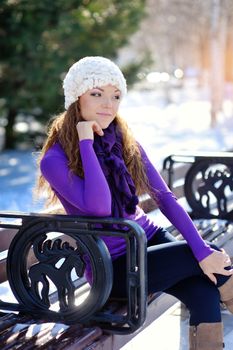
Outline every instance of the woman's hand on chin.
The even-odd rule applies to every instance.
[[[79,138],[79,141],[86,139],[94,139],[94,133],[98,134],[99,136],[103,136],[104,134],[103,130],[102,129],[99,124],[95,121],[80,121],[76,126]]]

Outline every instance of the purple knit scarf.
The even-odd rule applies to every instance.
[[[108,182],[112,197],[112,215],[115,217],[122,217],[124,212],[124,211],[129,214],[134,214],[136,210],[136,206],[138,203],[138,198],[135,193],[135,186],[125,164],[122,154],[122,138],[121,133],[116,126],[114,120],[107,129],[104,129],[104,136],[95,135],[94,142],[94,149],[104,174]]]

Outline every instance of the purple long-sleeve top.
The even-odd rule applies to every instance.
[[[64,151],[59,143],[54,144],[46,153],[41,161],[40,167],[43,175],[49,183],[62,204],[67,214],[91,216],[111,216],[111,194],[108,183],[101,168],[93,147],[93,140],[87,139],[80,142],[80,151],[84,173],[84,179],[70,172],[68,165],[68,159]],[[212,253],[213,250],[207,245],[198,232],[187,212],[183,208],[176,199],[174,195],[170,190],[161,176],[150,161],[142,147],[140,147],[141,153],[149,183],[161,211],[178,230],[187,242],[197,260],[200,261]],[[124,213],[124,217],[135,221],[144,229],[148,240],[154,235],[158,229],[156,223],[152,221],[140,207],[137,207],[136,213],[132,215]],[[125,253],[126,248],[124,239],[120,237],[103,237],[113,259]]]

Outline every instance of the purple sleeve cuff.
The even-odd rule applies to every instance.
[[[206,245],[206,246],[200,249],[194,253],[195,257],[198,261],[199,262],[200,262],[208,256],[213,253],[214,249],[213,249],[208,245]]]

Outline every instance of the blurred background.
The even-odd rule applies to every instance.
[[[204,150],[233,150],[232,130],[233,124],[233,0],[134,0],[130,1],[108,0],[39,0],[0,0],[0,210],[16,210],[31,211],[40,210],[41,204],[32,202],[32,194],[36,173],[36,160],[46,134],[46,127],[50,118],[64,110],[64,103],[62,81],[70,65],[82,57],[89,55],[101,55],[111,58],[120,66],[127,79],[129,92],[121,107],[121,112],[156,165],[161,168],[162,159],[172,152]]]

